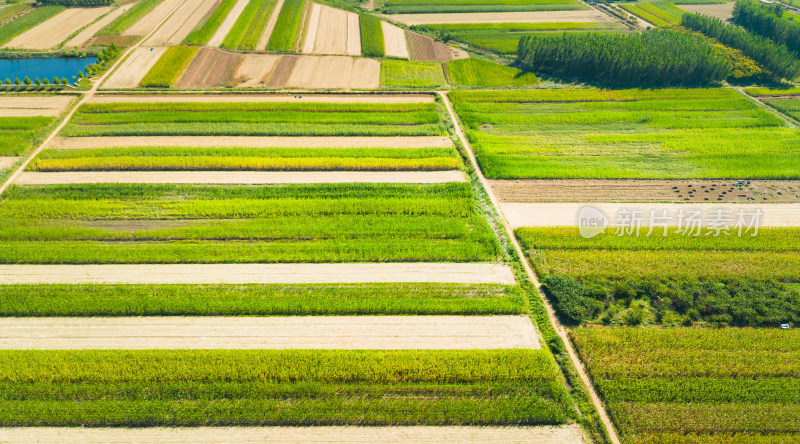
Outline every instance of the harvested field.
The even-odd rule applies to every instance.
[[[410,54],[410,59],[414,61],[447,62],[456,59],[461,59],[468,58],[468,54],[464,51],[434,40],[429,37],[406,30],[406,37]]]
[[[504,284],[511,285],[516,284],[513,270],[506,265],[494,263],[353,263],[349,264],[168,264],[146,265],[0,265],[0,285],[17,284],[89,284],[94,283],[117,284],[301,284],[332,283],[434,283]]]
[[[718,18],[722,20],[727,20],[733,18],[733,9],[735,2],[730,3],[716,4],[698,4],[694,5],[682,4],[677,7],[688,12],[702,14]]]
[[[283,9],[284,0],[278,0],[263,33],[260,38],[258,44],[257,49],[262,50],[266,48],[274,30],[281,10]]]
[[[603,211],[609,217],[609,226],[614,226],[616,222],[616,216],[621,209],[634,210],[642,210],[642,226],[648,226],[650,219],[650,210],[656,211],[657,216],[665,209],[669,215],[675,216],[681,210],[687,213],[691,211],[701,211],[706,219],[711,219],[713,210],[730,210],[735,223],[737,209],[743,209],[748,213],[761,210],[760,227],[793,227],[800,226],[800,205],[790,204],[711,204],[697,203],[681,204],[675,203],[641,204],[604,203],[592,206]],[[542,226],[577,226],[577,217],[580,210],[585,204],[579,203],[502,203],[499,207],[513,228]],[[670,224],[675,225],[679,219],[675,217],[670,217]]]
[[[11,168],[17,161],[20,157],[0,157],[0,170],[3,170]]]
[[[272,74],[266,84],[266,86],[274,88],[283,88],[290,77],[299,58],[298,56],[282,56],[276,65]]]
[[[235,95],[217,94],[200,95],[188,94],[156,95],[136,95],[109,94],[105,95],[94,95],[88,103],[216,103],[247,103],[280,102],[333,103],[390,103],[394,104],[407,103],[434,103],[434,96],[426,94],[320,94],[288,95],[284,94],[252,95],[241,94]]]
[[[409,52],[406,40],[406,34],[404,30],[387,22],[383,21],[382,20],[381,25],[383,31],[385,48],[385,55],[388,57],[392,57],[408,59],[409,57]]]
[[[195,0],[184,2],[168,20],[143,44],[147,46],[172,45],[179,45],[210,11],[218,5],[220,0],[204,0],[196,1]]]
[[[272,55],[250,54],[246,54],[233,75],[233,81],[240,87],[256,87],[265,83],[269,80],[271,74],[281,58],[281,56]]]
[[[35,27],[19,35],[4,45],[5,48],[11,48],[35,50],[44,50],[56,47],[75,32],[91,23],[111,10],[110,6],[96,8],[69,8]]]
[[[545,23],[568,22],[612,22],[610,17],[596,10],[558,11],[512,12],[480,13],[423,14],[402,14],[387,16],[392,20],[410,26],[414,25],[457,24],[513,23]]]
[[[736,181],[712,180],[678,180],[674,181],[662,180],[491,180],[490,185],[498,199],[504,202],[535,203],[576,202],[697,202],[706,201],[748,203],[750,198],[757,197],[756,203],[800,203],[800,181],[754,180],[748,185],[740,189],[736,188]],[[737,192],[729,192],[732,187]],[[745,195],[744,189],[749,190]]]
[[[0,117],[13,117],[58,116],[71,101],[74,98],[70,96],[3,96],[0,106]]]
[[[12,442],[46,442],[57,436],[61,444],[104,444],[111,441],[123,444],[158,442],[207,444],[232,442],[252,444],[256,443],[271,444],[294,442],[302,442],[312,444],[347,444],[357,442],[379,442],[385,444],[423,444],[433,442],[487,443],[507,444],[524,442],[534,444],[574,443],[580,444],[585,442],[578,424],[559,426],[517,427],[474,427],[452,426],[433,427],[427,426],[403,427],[344,427],[340,426],[316,427],[192,427],[170,428],[62,428],[39,427],[0,428],[0,439]]]
[[[486,349],[539,348],[535,330],[529,318],[520,316],[337,316],[299,317],[144,317],[90,318],[0,318],[0,349],[8,350],[119,349],[131,350],[154,349],[360,349],[385,350],[420,349]]]
[[[131,137],[95,137],[55,138],[47,147],[53,149],[73,149],[131,147],[162,146],[213,147],[287,147],[330,148],[353,148],[364,147],[387,148],[400,148],[449,147],[453,146],[452,142],[449,137],[439,136],[391,137],[256,137],[242,136],[220,137],[190,136],[168,136],[146,137],[129,136]]]
[[[142,18],[123,32],[122,35],[126,35],[147,36],[152,32],[168,17],[180,7],[187,0],[163,0]]]
[[[407,172],[403,171],[385,172],[368,172],[348,171],[320,172],[298,171],[285,172],[223,171],[133,171],[120,172],[95,171],[91,172],[23,172],[14,183],[18,185],[44,185],[90,183],[206,184],[261,184],[360,183],[412,183],[425,184],[455,182],[466,182],[466,176],[460,171]],[[2,158],[0,158],[0,169],[3,168]]]
[[[138,87],[142,79],[158,61],[162,55],[166,52],[167,48],[165,47],[150,48],[146,47],[141,47],[134,50],[126,60],[113,72],[102,86],[107,89],[128,88],[134,88]]]
[[[181,89],[202,89],[223,87],[231,84],[234,73],[239,65],[243,63],[243,55],[237,54],[214,48],[201,48],[198,53],[192,60],[174,87]]]
[[[348,55],[361,55],[361,40],[358,14],[318,4],[313,2],[307,29],[306,39],[303,45],[303,52],[309,54]]]
[[[207,46],[219,48],[223,41],[233,27],[239,17],[242,13],[249,2],[249,0],[238,0],[209,41],[208,41]]]
[[[67,42],[64,46],[73,47],[85,47],[98,31],[110,23],[125,12],[127,11],[128,7],[119,7],[112,11],[87,27],[77,35]]]
[[[290,76],[284,85],[286,88],[307,89],[376,89],[380,84],[380,62],[372,59],[358,59],[350,57],[322,56],[303,56],[298,59]]]

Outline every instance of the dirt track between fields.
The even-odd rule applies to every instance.
[[[81,172],[23,172],[14,183],[18,185],[40,185],[94,183],[137,183],[160,184],[164,183],[187,184],[276,184],[331,183],[410,183],[427,184],[457,182],[466,182],[466,177],[461,171],[441,171],[419,172],[415,171],[385,172],[345,171],[322,171],[318,172],[304,171],[259,172],[253,171],[129,171],[119,172],[103,171]],[[0,158],[0,168],[2,168],[2,158]]]
[[[394,137],[261,137],[239,136],[220,137],[206,136],[155,136],[145,137],[131,136],[129,137],[98,137],[56,138],[47,147],[53,149],[77,149],[154,146],[215,147],[296,147],[319,148],[399,148],[449,147],[454,146],[449,138],[442,136]]]
[[[82,47],[89,42],[98,31],[110,23],[129,9],[133,4],[123,6],[119,7],[97,21],[93,23],[70,40],[64,45],[70,47]]]
[[[250,0],[238,0],[231,9],[214,34],[209,40],[206,46],[213,47],[219,47],[233,27],[235,23],[248,4]]]
[[[182,4],[172,16],[149,38],[144,43],[145,46],[151,46],[166,45],[170,46],[179,45],[208,13],[218,5],[221,0],[189,0]]]
[[[384,37],[385,56],[390,57],[409,59],[409,51],[406,39],[406,34],[403,29],[384,21],[381,21],[381,25]]]
[[[434,103],[434,96],[425,94],[296,94],[290,95],[286,94],[252,95],[243,94],[239,95],[213,94],[204,95],[190,94],[156,95],[136,95],[110,94],[102,95],[98,94],[91,99],[89,103],[212,103],[223,102],[236,103],[259,102],[294,102],[329,103]]]
[[[29,30],[15,37],[2,47],[7,48],[12,48],[34,50],[46,50],[57,46],[68,38],[75,32],[94,21],[104,14],[110,11],[111,7],[99,7],[95,8],[69,8]]]
[[[733,17],[733,9],[735,2],[719,4],[714,4],[682,5],[677,5],[678,8],[691,13],[698,13],[718,18],[722,20],[727,20]]]
[[[131,54],[110,76],[101,87],[108,89],[118,89],[137,88],[142,79],[157,62],[167,49],[166,47],[159,47],[153,48],[145,47],[141,47],[134,50]]]
[[[75,97],[70,96],[3,96],[0,102],[0,117],[13,117],[58,116]]]
[[[168,17],[187,0],[164,0],[139,20],[124,31],[121,35],[130,35],[147,36],[152,32]]]
[[[0,349],[51,350],[76,349],[363,349],[387,350],[410,349],[488,349],[539,348],[535,330],[529,318],[521,316],[296,316],[292,317],[162,317],[12,318],[0,319]]]
[[[488,283],[515,284],[514,273],[508,266],[494,263],[339,263],[333,264],[201,264],[105,265],[0,265],[0,285],[11,284],[68,284],[91,283],[146,284],[272,284],[335,283]]]
[[[442,24],[476,24],[499,23],[522,23],[579,22],[585,23],[600,22],[612,22],[611,18],[595,9],[589,10],[565,11],[506,12],[474,13],[413,14],[401,14],[386,16],[393,21],[407,25]]]
[[[800,204],[749,204],[659,203],[595,203],[591,206],[600,210],[608,217],[610,227],[616,225],[619,210],[640,211],[638,215],[641,220],[641,226],[649,226],[652,209],[657,217],[662,215],[662,211],[666,210],[668,218],[667,225],[674,226],[680,221],[677,215],[682,209],[687,217],[690,211],[701,211],[699,217],[703,222],[713,218],[712,210],[728,210],[731,218],[730,227],[734,227],[737,219],[736,211],[742,210],[746,213],[745,222],[751,221],[751,213],[760,210],[759,227],[793,227],[800,226]],[[540,226],[577,226],[579,210],[587,204],[579,203],[500,203],[500,209],[513,228]]]
[[[33,427],[25,428],[0,428],[0,441],[21,442],[50,442],[56,437],[61,444],[104,444],[110,442],[121,444],[141,444],[159,442],[187,444],[214,444],[218,443],[267,444],[303,443],[314,444],[341,444],[364,443],[400,444],[460,443],[503,444],[519,443],[536,444],[581,444],[585,442],[578,424],[559,426],[510,427],[429,426],[379,427],[314,426],[310,427],[192,427],[170,428],[68,428]]]
[[[499,199],[504,202],[535,203],[570,202],[702,202],[774,203],[800,203],[800,180],[754,180],[737,187],[737,181],[727,180],[490,180],[490,185]]]

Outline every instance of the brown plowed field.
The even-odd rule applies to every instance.
[[[677,7],[691,13],[698,13],[718,18],[722,20],[727,20],[733,17],[733,9],[735,2],[720,4],[709,4],[687,5],[680,5]]]
[[[539,203],[562,202],[709,202],[800,203],[800,181],[782,180],[754,180],[737,188],[737,181],[725,180],[491,180],[490,185],[497,197],[504,202],[522,202]]]
[[[274,70],[268,81],[266,82],[266,86],[273,88],[283,88],[286,84],[292,73],[299,57],[297,56],[283,56],[278,62],[274,69]]]
[[[406,41],[407,39],[410,55],[410,59],[414,61],[445,62],[455,59],[465,58],[469,55],[463,51],[434,40],[429,37],[406,30]]]
[[[223,87],[231,84],[233,75],[238,67],[244,60],[244,56],[215,48],[209,48],[205,47],[200,49],[198,53],[188,66],[181,77],[176,84],[175,87],[179,89],[202,89]]]
[[[5,48],[11,48],[35,50],[44,50],[56,47],[74,33],[80,29],[88,25],[111,10],[110,6],[96,8],[69,8],[29,30],[17,36],[3,46]]]

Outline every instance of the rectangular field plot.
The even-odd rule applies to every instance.
[[[765,100],[764,102],[770,106],[800,122],[800,98],[791,98],[789,99],[779,99]]]
[[[327,350],[107,351],[0,351],[0,426],[144,426],[371,425],[555,425],[575,422],[576,415],[551,354],[545,350],[439,350],[417,351]]]
[[[15,112],[5,113],[0,104],[0,157],[7,156],[19,156],[47,137],[48,130],[52,131],[51,127],[58,118],[51,116],[52,110],[33,111],[31,112],[43,114],[35,116],[29,115],[25,117],[6,117],[7,114],[13,114]],[[23,112],[29,114],[30,109]],[[60,97],[54,100],[59,101]]]
[[[612,228],[594,238],[582,238],[577,228],[567,227],[519,228],[516,233],[563,320],[571,324],[590,323],[621,324],[682,324],[703,323],[715,325],[774,326],[800,318],[800,289],[794,284],[800,281],[800,228],[762,228],[755,237],[752,230],[738,237],[734,229],[731,236],[707,236],[708,228],[701,228],[701,236],[695,237],[692,232],[679,234],[676,228],[670,228],[665,237],[659,227],[648,237],[649,228],[644,227],[639,236],[617,236]]]
[[[8,264],[92,264],[340,262],[492,262],[500,256],[499,248],[487,223],[478,212],[468,183],[452,183],[435,185],[362,185],[356,184],[261,186],[125,185],[73,185],[12,187],[0,207],[0,262]]]
[[[574,0],[502,0],[498,1],[482,0],[435,0],[431,1],[419,0],[377,0],[376,7],[392,14],[449,13],[509,12],[538,11],[563,11],[587,9],[586,5]]]
[[[675,443],[767,443],[796,442],[800,437],[800,334],[797,330],[720,329],[581,328],[571,331],[571,336],[625,442],[638,443],[670,442]]]
[[[671,3],[655,1],[655,2],[621,3],[618,5],[630,13],[639,17],[656,26],[670,26],[680,24],[681,18],[684,12]]]
[[[734,91],[727,89],[669,89],[665,90],[547,90],[524,92],[454,92],[450,94],[476,153],[482,170],[489,179],[556,179],[560,178],[625,179],[631,178],[794,179],[800,175],[799,132],[786,126],[785,122]]]

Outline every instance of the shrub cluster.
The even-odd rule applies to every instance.
[[[727,25],[719,19],[697,14],[685,14],[680,22],[682,26],[699,32],[724,44],[740,50],[746,55],[756,61],[775,74],[788,79],[794,79],[800,76],[800,60],[784,46],[779,46],[770,40],[760,36],[752,34],[738,27],[731,25]]]
[[[783,10],[780,4],[776,3],[771,7],[752,0],[741,0],[736,2],[733,15],[734,22],[751,32],[770,39],[780,44],[786,45],[788,49],[800,55],[800,23],[783,18]]]
[[[583,33],[564,34],[554,37],[525,36],[519,41],[518,56],[520,64],[528,69],[577,78],[584,81],[596,81],[609,86],[656,86],[712,84],[723,80],[731,73],[731,68],[725,58],[721,56],[703,39],[688,32],[673,30],[655,30],[639,34],[622,35],[618,34]]]

